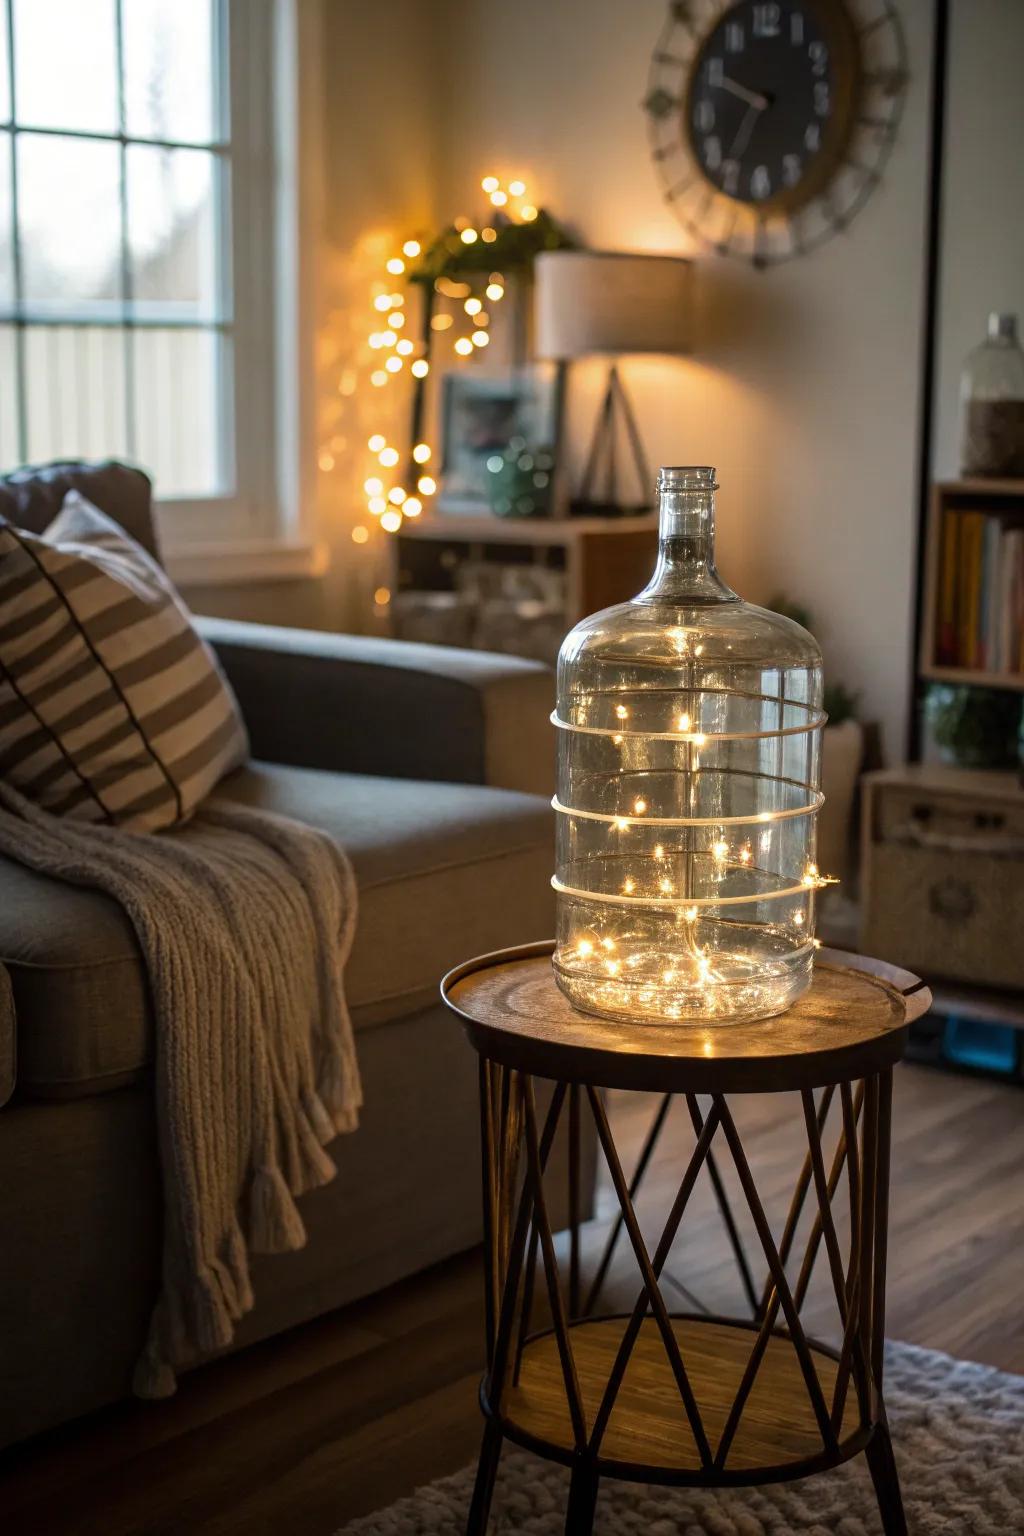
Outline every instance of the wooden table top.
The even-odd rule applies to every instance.
[[[764,1021],[717,1025],[623,1023],[579,1013],[557,988],[551,966],[552,940],[469,960],[448,974],[440,986],[445,1003],[462,1021],[471,1042],[481,1055],[506,1066],[556,1080],[657,1092],[753,1092],[789,1090],[854,1080],[888,1068],[903,1056],[908,1024],[928,1010],[930,991],[911,973],[863,957],[819,950],[812,985],[789,1011]]]

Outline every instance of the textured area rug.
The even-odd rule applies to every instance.
[[[1024,1378],[906,1345],[893,1343],[887,1351],[886,1395],[910,1536],[1024,1536]],[[601,1483],[594,1536],[880,1536],[881,1524],[865,1460],[861,1457],[837,1470],[803,1481],[762,1488],[708,1492],[649,1488],[610,1480]],[[562,1536],[568,1483],[566,1469],[511,1447],[504,1450],[488,1536]],[[463,1531],[476,1469],[471,1468],[424,1488],[387,1509],[346,1526],[340,1536],[458,1536]]]

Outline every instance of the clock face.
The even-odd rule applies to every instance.
[[[722,194],[743,203],[794,207],[814,195],[847,141],[859,70],[855,39],[842,23],[846,13],[836,10],[827,21],[810,0],[773,3],[743,0],[726,11],[708,33],[693,64],[683,123],[696,162],[705,178]]]
[[[907,53],[895,0],[667,0],[667,16],[652,57],[645,100],[652,154],[669,204],[685,228],[718,253],[736,255],[762,268],[806,253],[847,228],[880,180],[901,118],[907,78]]]

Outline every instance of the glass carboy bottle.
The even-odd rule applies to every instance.
[[[556,713],[558,753],[555,976],[560,988],[581,1011],[631,1021],[719,1024],[768,1017],[787,1009],[809,985],[814,945],[815,895],[823,881],[815,864],[815,829],[819,805],[822,672],[820,647],[796,622],[744,602],[717,574],[714,558],[715,470],[705,467],[662,468],[659,475],[660,539],[657,567],[648,586],[632,600],[588,617],[569,633],[560,650]]]

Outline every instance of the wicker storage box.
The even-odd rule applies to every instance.
[[[864,815],[861,946],[863,950],[932,978],[1024,989],[1024,793],[1012,774],[914,766],[867,775],[864,780]]]

